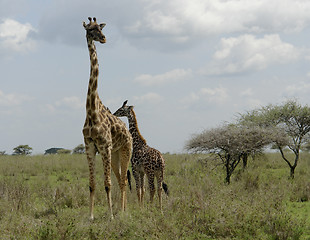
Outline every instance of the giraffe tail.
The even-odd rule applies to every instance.
[[[165,193],[166,193],[167,196],[169,196],[169,194],[168,185],[164,182],[163,181],[162,186],[163,188]]]
[[[128,183],[130,191],[132,190],[131,183],[131,175],[130,170],[127,170],[127,175]]]

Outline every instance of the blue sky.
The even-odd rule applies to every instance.
[[[310,103],[310,45],[309,41],[310,11],[310,0],[262,0],[258,1],[238,0],[148,0],[115,1],[95,0],[91,1],[71,0],[38,1],[32,0],[0,0],[0,151],[5,151],[10,154],[16,145],[27,144],[33,148],[35,155],[51,147],[62,147],[71,149],[83,142],[82,129],[85,117],[85,104],[89,75],[89,59],[84,29],[82,23],[88,16],[97,17],[97,21],[108,24],[103,30],[108,42],[102,45],[97,44],[97,51],[99,59],[99,94],[104,104],[114,111],[128,98],[129,104],[134,105],[141,132],[149,144],[163,152],[182,152],[184,144],[192,135],[208,128],[216,127],[226,121],[231,122],[240,113],[269,104],[278,104],[290,98],[295,98],[304,105]]]

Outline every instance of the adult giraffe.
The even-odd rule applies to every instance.
[[[96,48],[94,42],[95,41],[102,43],[106,43],[106,38],[101,32],[105,24],[99,24],[96,22],[96,18],[89,18],[89,23],[82,22],[86,32],[86,36],[90,59],[90,76],[86,104],[86,118],[83,130],[84,139],[89,169],[90,209],[90,218],[93,219],[94,199],[96,185],[95,180],[95,157],[97,152],[101,154],[104,170],[104,180],[105,190],[107,195],[108,205],[112,218],[113,218],[111,194],[111,167],[116,176],[121,192],[121,208],[124,212],[126,205],[126,195],[127,171],[131,156],[132,150],[132,139],[131,135],[123,122],[112,114],[102,103],[97,92],[99,69]]]

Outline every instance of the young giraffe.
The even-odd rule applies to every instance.
[[[122,117],[126,116],[128,118],[129,126],[129,130],[132,136],[133,140],[133,151],[131,160],[132,166],[133,175],[135,179],[136,185],[137,194],[139,203],[143,206],[144,191],[145,193],[144,184],[144,175],[146,174],[148,178],[149,187],[150,191],[150,200],[152,203],[154,196],[155,192],[154,179],[156,176],[158,185],[157,189],[159,200],[160,209],[162,210],[162,198],[161,193],[163,188],[166,194],[168,195],[168,189],[167,184],[163,183],[165,162],[164,159],[159,151],[155,149],[148,146],[146,141],[140,133],[137,122],[135,113],[132,106],[127,106],[127,100],[123,103],[122,107],[117,110],[114,115],[118,117]]]
[[[111,114],[111,112],[102,104],[97,91],[99,68],[98,63],[96,49],[94,42],[94,40],[104,44],[107,40],[101,31],[105,24],[97,24],[96,18],[89,18],[89,23],[82,22],[86,32],[86,36],[90,58],[90,62],[91,66],[86,105],[86,120],[83,128],[83,132],[87,158],[89,167],[90,211],[90,218],[93,219],[94,199],[96,185],[95,180],[95,157],[97,152],[101,153],[104,170],[104,180],[105,190],[107,195],[108,205],[112,217],[113,219],[111,194],[111,167],[118,181],[119,186],[121,190],[121,208],[124,212],[126,205],[126,197],[127,171],[131,156],[132,150],[132,138],[125,124],[119,119]]]

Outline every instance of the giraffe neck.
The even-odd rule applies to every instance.
[[[146,145],[146,141],[141,134],[139,130],[138,125],[136,118],[135,112],[131,108],[130,115],[128,118],[129,126],[129,130],[132,136],[133,140],[133,145],[141,144]]]
[[[95,123],[98,121],[99,115],[99,104],[100,102],[97,90],[98,82],[99,68],[96,49],[94,42],[94,41],[87,38],[87,41],[90,59],[90,64],[91,68],[90,71],[90,75],[88,89],[86,105],[86,112],[88,117]]]

